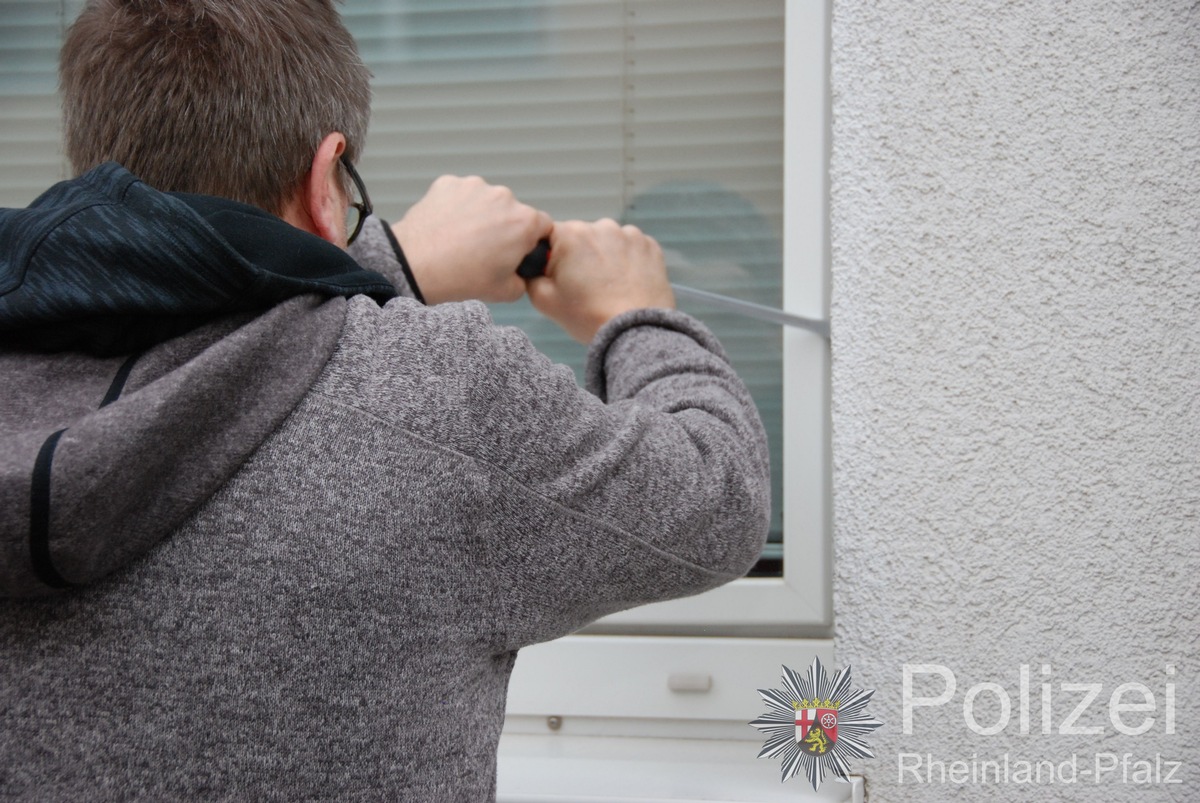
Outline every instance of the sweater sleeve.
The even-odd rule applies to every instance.
[[[348,248],[349,253],[363,267],[377,272],[388,278],[402,296],[413,298],[424,303],[424,299],[402,249],[389,224],[373,214],[365,222],[358,238]]]
[[[458,617],[457,631],[486,639],[487,650],[506,652],[569,633],[606,614],[644,604],[699,593],[742,576],[759,556],[770,523],[770,487],[767,442],[754,402],[714,336],[698,321],[678,311],[642,310],[619,315],[597,333],[588,355],[588,389],[580,387],[572,370],[542,355],[520,329],[494,325],[485,306],[476,302],[424,305],[399,297],[381,308],[369,302],[350,303],[344,336],[321,387],[324,397],[366,414],[369,425],[389,434],[364,460],[347,459],[344,470],[373,472],[353,485],[378,489],[350,507],[407,511],[395,532],[379,532],[377,537],[396,540],[397,577],[408,571],[412,552],[447,545],[455,557],[438,571],[435,594],[420,604],[446,606]]]
[[[676,311],[640,310],[615,318],[598,333],[590,349],[587,371],[589,393],[577,387],[569,371],[551,366],[518,331],[499,330],[490,384],[471,401],[479,430],[503,421],[503,430],[481,447],[489,463],[503,470],[493,485],[495,531],[488,545],[497,591],[496,611],[510,649],[567,634],[604,615],[638,605],[703,592],[743,575],[758,557],[769,526],[770,505],[768,452],[764,430],[752,399],[714,336],[697,320]]]

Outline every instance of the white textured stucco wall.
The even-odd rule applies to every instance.
[[[836,644],[838,665],[853,664],[855,681],[878,689],[871,711],[887,723],[872,739],[877,759],[857,761],[871,801],[1002,800],[1200,801],[1200,376],[1200,5],[1187,0],[967,3],[832,0],[832,290]],[[899,781],[899,753],[937,760],[1010,760],[1009,784],[942,783],[935,765],[932,786]],[[901,681],[903,664],[942,664],[955,674],[959,688],[950,704],[915,710],[912,734],[903,734]],[[999,735],[976,735],[963,720],[963,694],[980,681],[998,683],[1012,699],[1011,722]],[[1139,681],[1155,694],[1154,726],[1139,736],[1120,735],[1109,720],[1108,703],[1115,687]],[[1085,694],[1062,685],[1091,683],[1103,689],[1076,724],[1102,733],[1067,735],[1058,729]],[[1056,783],[1014,783],[1018,760],[1054,760]],[[1178,785],[1136,783],[1155,758],[1183,762]],[[998,695],[988,689],[976,699],[975,716],[983,727],[999,721]],[[1030,666],[1030,733],[1020,734],[1020,666]],[[1052,733],[1042,734],[1041,683],[1051,682]],[[1175,733],[1166,733],[1166,683],[1175,683]],[[1095,782],[1096,753],[1126,762]],[[930,676],[915,691],[935,696],[943,682]],[[1137,726],[1148,714],[1128,711],[1122,721]],[[1069,781],[1072,754],[1080,775]]]

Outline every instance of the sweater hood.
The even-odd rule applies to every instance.
[[[40,596],[91,582],[132,561],[178,527],[246,461],[308,391],[333,352],[345,318],[345,297],[365,293],[381,302],[396,295],[387,278],[360,267],[346,252],[254,207],[213,197],[158,192],[111,162],[50,189],[26,209],[0,211],[0,374],[4,385],[0,416],[0,597]]]

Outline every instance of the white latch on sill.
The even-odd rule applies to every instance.
[[[709,692],[712,687],[712,676],[708,674],[696,673],[671,673],[668,678],[668,688],[674,692]]]

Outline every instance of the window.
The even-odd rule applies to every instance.
[[[380,209],[398,214],[440,173],[479,173],[561,218],[608,216],[639,224],[665,246],[681,307],[704,319],[718,333],[751,388],[769,431],[774,472],[772,536],[757,575],[699,598],[626,612],[596,625],[594,632],[819,633],[829,624],[827,519],[827,345],[818,335],[758,319],[730,305],[729,298],[820,320],[825,317],[825,9],[817,0],[360,0],[347,0],[341,10],[375,76],[373,121],[362,169]],[[82,0],[0,0],[5,23],[0,29],[0,204],[22,206],[68,172],[61,151],[56,66],[61,33],[82,7]],[[493,307],[496,320],[520,326],[551,356],[580,370],[584,351],[524,303]]]
[[[744,634],[819,633],[829,622],[826,508],[826,342],[819,336],[747,315],[729,299],[824,320],[824,7],[809,0],[788,6],[789,35],[808,39],[790,47],[785,105],[785,0],[347,0],[341,11],[375,77],[372,125],[362,165],[378,209],[402,210],[440,173],[480,174],[561,219],[610,217],[637,224],[663,244],[680,306],[712,326],[750,387],[768,430],[774,471],[772,537],[752,577],[698,598],[656,605],[612,616],[589,629],[598,633]],[[524,303],[492,306],[496,321],[521,327],[545,353],[581,372],[584,350]]]

